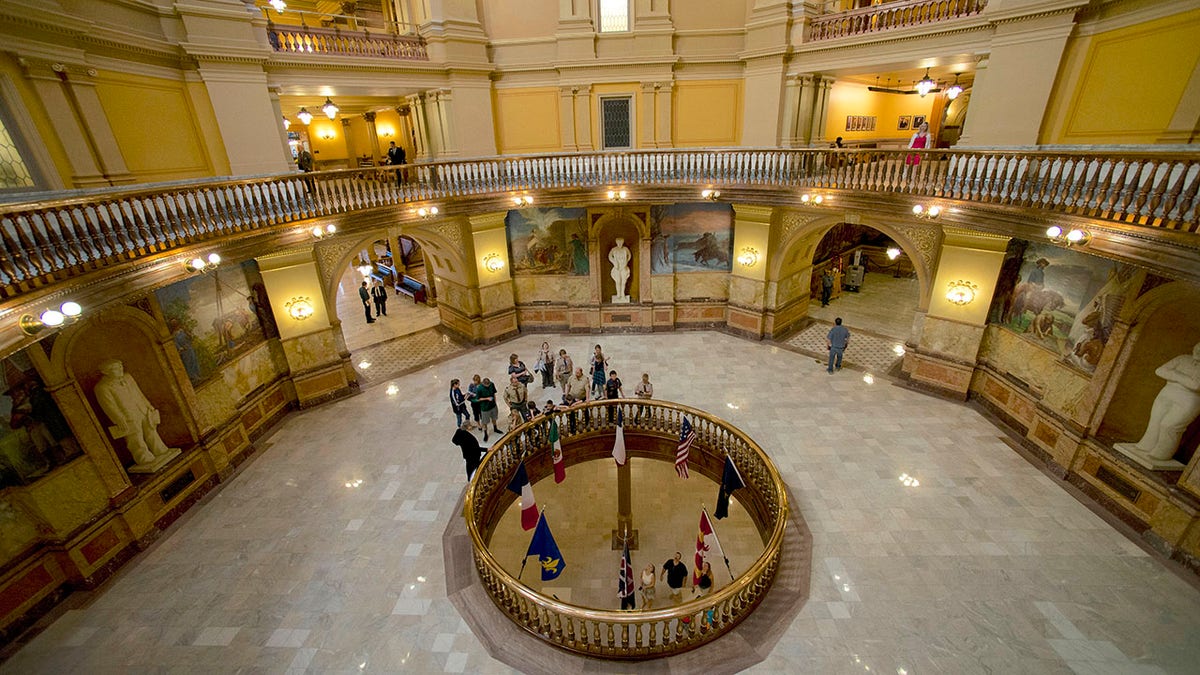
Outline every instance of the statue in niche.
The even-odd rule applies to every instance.
[[[129,469],[130,473],[154,473],[180,453],[179,449],[168,448],[156,431],[161,419],[159,411],[151,405],[132,376],[125,373],[123,363],[116,359],[107,359],[98,366],[102,375],[94,390],[98,403],[112,424],[108,429],[114,439],[124,438],[136,464]]]
[[[1190,355],[1177,356],[1158,368],[1154,374],[1168,381],[1154,400],[1146,430],[1141,440],[1136,443],[1116,443],[1114,448],[1134,458],[1142,457],[1158,463],[1170,462],[1177,450],[1182,437],[1187,427],[1200,411],[1200,344],[1197,344]]]
[[[630,276],[629,263],[631,259],[631,251],[624,244],[624,239],[619,237],[615,241],[615,245],[609,252],[608,259],[613,266],[611,275],[615,283],[616,294],[611,297],[612,303],[630,303],[630,296],[625,292]]]

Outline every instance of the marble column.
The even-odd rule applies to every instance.
[[[383,154],[380,148],[380,143],[376,126],[376,113],[373,111],[369,111],[362,114],[366,124],[367,133],[370,149],[370,154],[372,159],[377,166],[382,165],[382,158]]]

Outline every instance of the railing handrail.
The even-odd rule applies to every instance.
[[[667,608],[632,612],[581,607],[538,593],[511,575],[493,556],[480,530],[478,509],[489,496],[482,480],[497,462],[509,462],[494,471],[508,477],[517,463],[550,451],[548,436],[542,432],[535,442],[525,442],[550,424],[544,415],[524,423],[507,433],[485,455],[466,491],[463,513],[478,565],[483,565],[488,573],[496,575],[508,589],[538,606],[570,619],[626,626],[666,622],[694,617],[699,613],[735,600],[753,584],[761,584],[768,573],[772,574],[783,546],[790,506],[785,485],[772,460],[754,440],[733,424],[697,408],[659,399],[616,399],[590,402],[557,411],[554,415],[564,440],[590,435],[616,426],[603,413],[613,405],[644,409],[640,419],[661,422],[652,426],[644,426],[631,414],[625,415],[625,429],[667,438],[678,437],[679,429],[674,420],[688,416],[697,422],[692,426],[710,425],[736,439],[742,445],[723,449],[731,454],[737,453],[743,464],[738,468],[744,474],[762,469],[769,480],[772,494],[765,496],[775,503],[774,522],[762,523],[751,514],[760,535],[769,528],[763,551],[750,567],[733,581],[708,595]],[[566,418],[570,415],[583,416],[583,411],[591,411],[591,423],[580,421],[583,431],[571,434]],[[693,453],[719,453],[721,448],[707,448],[708,434],[699,434],[692,446]],[[751,458],[758,463],[751,468],[744,463]],[[504,491],[506,480],[492,488]],[[754,480],[747,480],[746,489],[752,489]],[[674,455],[660,460],[674,463]],[[658,415],[665,410],[675,415]],[[631,657],[639,655],[631,652],[622,656]]]
[[[53,194],[72,193],[53,200],[36,199],[0,202],[0,214],[24,210],[83,204],[93,197],[103,197],[108,200],[137,196],[144,197],[168,194],[186,189],[228,187],[304,177],[345,176],[367,172],[391,171],[485,163],[558,158],[603,158],[610,157],[696,154],[731,155],[767,152],[819,156],[859,155],[885,153],[933,155],[948,159],[963,157],[981,158],[1002,155],[1024,158],[1095,158],[1118,162],[1144,160],[1200,161],[1200,152],[1144,149],[1098,153],[1085,150],[1038,150],[998,147],[986,149],[828,148],[780,148],[767,146],[728,148],[667,148],[646,150],[642,149],[490,155],[442,160],[423,161],[404,165],[330,169],[305,173],[294,170],[283,173],[260,174],[242,177],[223,177],[156,183],[141,183],[129,186],[57,191]],[[687,182],[704,182],[699,179]]]
[[[918,26],[971,16],[981,13],[987,4],[987,0],[902,0],[865,7],[816,15],[809,20],[808,41],[817,41]],[[899,21],[880,17],[900,17]],[[921,12],[926,8],[933,9],[932,13]]]
[[[331,30],[334,26],[314,26],[305,21],[306,17],[314,18],[318,23],[334,19],[343,19],[347,21],[352,21],[360,25],[354,28],[346,27],[345,30],[356,31],[367,29],[386,32],[390,34],[414,36],[418,34],[418,24],[412,23],[392,21],[383,21],[378,23],[373,19],[344,14],[316,12],[287,8],[281,13],[268,5],[259,7],[268,23],[277,27],[296,28],[311,30]],[[279,23],[278,17],[289,17],[293,15],[299,15],[301,23],[297,24],[287,22]]]
[[[80,194],[61,199],[0,204],[0,297],[10,297],[98,269],[189,245],[210,242],[237,232],[250,232],[369,209],[467,197],[501,196],[516,190],[609,189],[632,186],[741,188],[777,200],[795,195],[795,188],[904,195],[917,200],[933,199],[990,206],[1000,211],[1018,207],[1032,212],[1066,214],[1099,221],[1196,233],[1200,204],[1200,153],[1110,152],[1099,154],[1085,151],[848,149],[720,149],[708,148],[502,156],[391,166],[221,179]],[[1172,263],[1168,270],[1188,276],[1196,273],[1185,264]]]

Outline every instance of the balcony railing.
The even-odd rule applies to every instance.
[[[1200,154],[998,151],[814,150],[667,150],[484,158],[405,166],[406,180],[398,183],[395,166],[153,186],[99,192],[52,201],[0,205],[0,297],[12,297],[43,285],[144,256],[238,233],[287,225],[308,219],[437,199],[504,195],[508,191],[626,186],[744,188],[768,196],[801,188],[820,188],[936,198],[1075,215],[1111,222],[1196,233],[1200,202]]]
[[[275,51],[286,53],[390,58],[391,59],[428,61],[425,41],[419,36],[380,32],[373,33],[367,28],[352,29],[335,27],[331,28],[315,28],[307,26],[286,26],[268,22],[267,31],[269,41]]]
[[[763,539],[764,551],[745,573],[713,594],[668,608],[649,611],[605,610],[575,606],[538,593],[513,577],[493,556],[487,546],[502,510],[507,486],[518,463],[524,460],[534,482],[550,470],[549,418],[539,417],[508,434],[487,454],[466,491],[464,513],[482,586],[502,612],[523,629],[560,648],[582,654],[613,659],[648,659],[686,651],[721,636],[750,614],[767,593],[779,568],[790,507],[783,481],[763,449],[730,424],[697,409],[662,401],[592,402],[570,412],[555,413],[566,449],[579,439],[613,433],[614,425],[603,409],[618,405],[625,412],[625,433],[661,439],[667,449],[659,458],[633,460],[674,462],[674,448],[684,417],[690,420],[696,433],[688,463],[718,481],[726,452],[733,459],[747,486],[737,494]],[[568,420],[568,416],[576,417],[576,429]]]
[[[987,0],[905,0],[815,17],[810,22],[808,41],[818,41],[923,25],[974,15],[982,11],[987,6]]]

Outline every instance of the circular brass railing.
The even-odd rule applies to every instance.
[[[643,611],[602,610],[577,606],[544,596],[517,580],[497,562],[487,546],[499,518],[513,498],[506,488],[519,462],[525,461],[532,483],[552,473],[548,417],[540,417],[509,432],[484,458],[466,492],[464,514],[473,550],[473,560],[485,590],[500,610],[523,629],[558,647],[590,656],[617,659],[648,659],[682,652],[718,638],[751,613],[770,588],[780,564],[789,506],[785,486],[776,468],[760,446],[734,426],[701,410],[665,401],[624,400],[592,402],[554,414],[568,464],[595,458],[595,453],[581,460],[570,456],[571,447],[611,437],[615,426],[608,411],[616,406],[623,410],[625,435],[661,440],[663,450],[639,448],[637,442],[627,445],[630,456],[674,462],[673,446],[685,417],[690,420],[697,436],[690,449],[689,467],[719,481],[726,453],[733,458],[747,486],[736,494],[763,537],[764,551],[748,570],[731,583],[707,596],[669,608]]]

